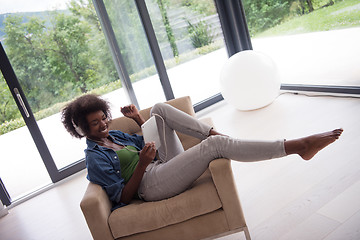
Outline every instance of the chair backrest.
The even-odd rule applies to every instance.
[[[109,127],[112,130],[119,130],[126,133],[133,134],[137,134],[141,135],[141,130],[139,126],[131,119],[124,117],[120,117],[112,120]],[[165,102],[184,112],[192,116],[195,116],[195,114],[190,97],[186,96],[184,97],[178,98]],[[200,142],[198,139],[179,133],[177,133],[185,149],[189,149],[188,148],[193,146]],[[150,116],[150,112],[151,108],[147,108],[140,111],[140,113],[146,121]]]

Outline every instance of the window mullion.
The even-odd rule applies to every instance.
[[[160,49],[150,17],[144,0],[135,0],[139,15],[145,31],[150,48],[156,67],[165,96],[167,100],[173,99],[174,95],[171,86],[167,73],[163,58]]]
[[[110,20],[105,7],[103,0],[93,0],[93,3],[103,30],[106,39],[108,43],[112,54],[116,69],[120,78],[120,80],[126,92],[131,103],[133,103],[139,109],[139,105],[133,88],[131,82],[128,72],[125,66],[125,63],[118,45],[116,39],[113,29],[111,25]]]

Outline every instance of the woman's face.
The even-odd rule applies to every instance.
[[[102,110],[99,110],[99,111],[88,114],[86,117],[89,127],[89,132],[87,137],[97,140],[97,139],[106,138],[109,136],[108,121],[108,119],[105,114]]]

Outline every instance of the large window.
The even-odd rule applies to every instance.
[[[228,57],[223,39],[223,34],[214,2],[201,0],[183,1],[178,0],[164,1],[156,0],[140,1],[127,1],[123,0],[113,1],[106,1],[95,0],[94,2],[103,27],[106,31],[107,38],[116,56],[114,62],[120,66],[121,75],[125,75],[123,81],[132,81],[133,90],[140,107],[148,107],[159,101],[187,95],[192,96],[192,101],[196,103],[219,93],[218,81],[221,67]]]
[[[316,0],[302,1],[274,0],[270,1],[252,0],[243,0],[248,26],[252,40],[253,49],[266,53],[274,59],[278,65],[282,78],[282,84],[337,86],[360,86],[360,72],[358,67],[360,63],[360,12],[360,4],[358,0]]]
[[[5,185],[10,196],[15,200],[24,196],[35,190],[43,187],[51,183],[51,180],[37,149],[28,130],[24,126],[6,133],[0,135],[0,143],[1,147],[0,160],[0,174],[2,181]],[[4,85],[2,93],[11,96],[8,89]],[[13,99],[8,98],[7,103],[10,105],[16,105]],[[16,108],[14,108],[15,113],[21,115]],[[6,84],[2,78],[0,84]],[[2,122],[2,126],[7,123]]]
[[[145,0],[150,16],[165,64],[169,78],[175,97],[190,95],[195,103],[203,100],[219,93],[219,77],[221,68],[228,57],[224,43],[224,39],[219,18],[213,1],[204,1],[200,0],[186,1],[173,0],[167,1]]]
[[[283,86],[310,85],[345,87],[355,86],[358,94],[360,74],[358,69],[360,52],[359,15],[360,7],[356,0],[313,0],[305,1],[273,0],[269,1],[253,0],[214,0],[65,0],[51,1],[29,0],[23,5],[14,0],[2,5],[0,16],[1,63],[0,90],[0,143],[3,147],[0,156],[0,177],[14,200],[35,189],[52,182],[56,182],[84,168],[83,150],[85,145],[84,141],[70,137],[61,124],[60,111],[66,103],[85,93],[95,93],[101,95],[111,103],[113,117],[120,116],[119,107],[131,103],[143,109],[157,102],[187,95],[191,96],[197,111],[222,99],[218,84],[220,71],[227,58],[238,51],[253,49],[267,53],[277,62],[282,78]],[[4,190],[0,184],[0,193]]]
[[[92,1],[64,0],[51,5],[38,0],[33,0],[27,5],[16,4],[16,1],[8,2],[0,14],[1,25],[0,29],[1,49],[1,105],[0,140],[6,150],[0,152],[1,170],[0,175],[12,199],[15,200],[40,187],[60,180],[84,168],[84,140],[74,139],[66,132],[61,123],[60,111],[66,103],[85,93],[93,93],[100,94],[112,104],[114,118],[120,115],[119,107],[131,102],[144,109],[158,102],[186,95],[190,95],[195,103],[219,94],[218,81],[220,69],[228,56],[223,39],[223,35],[214,2],[201,0],[184,1],[178,0],[166,1],[158,0],[154,1],[96,0]],[[14,165],[20,166],[14,174]]]
[[[92,4],[84,1],[59,1],[54,5],[47,5],[45,1],[35,0],[25,7],[13,1],[2,5],[0,36],[2,48],[1,57],[1,70],[3,74],[0,79],[1,114],[0,119],[0,141],[2,148],[0,155],[0,176],[13,201],[49,183],[58,181],[84,168],[84,154],[85,140],[74,139],[67,133],[61,123],[60,111],[66,103],[79,96],[86,93],[92,93],[103,95],[112,105],[115,118],[119,113],[119,106],[128,104],[129,102],[122,90],[120,81],[114,65],[95,11]]]
[[[121,74],[127,74],[128,79],[131,81],[134,92],[140,108],[150,107],[157,102],[166,101],[162,88],[150,50],[145,32],[141,22],[135,2],[135,1],[120,0],[116,1],[108,0],[104,0],[104,12],[102,14],[108,15],[110,21],[108,26],[113,29],[114,44],[117,44],[119,50],[123,60],[123,67],[121,71],[127,70]]]

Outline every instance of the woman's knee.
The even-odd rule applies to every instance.
[[[212,135],[208,137],[203,141],[205,145],[209,146],[210,148],[210,146],[214,148],[221,147],[222,145],[226,143],[226,138],[228,138],[227,136],[219,135]]]
[[[222,157],[224,157],[224,151],[226,151],[226,138],[225,136],[217,135],[212,135],[207,138],[200,143],[200,151],[208,156],[212,159],[216,159]]]
[[[160,114],[164,111],[162,110],[167,107],[165,103],[156,103],[152,108],[151,110],[151,114]]]

